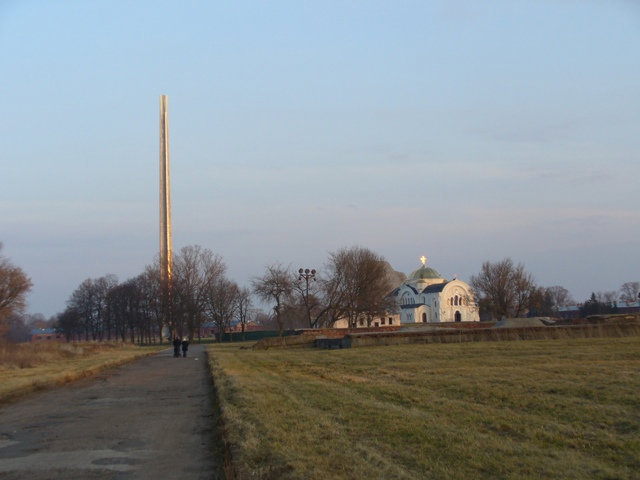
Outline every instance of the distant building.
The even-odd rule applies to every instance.
[[[397,300],[400,312],[400,323],[407,323],[470,322],[479,322],[479,310],[473,292],[468,284],[454,277],[452,281],[447,281],[434,269],[426,266],[426,258],[425,264],[410,274],[408,280],[391,293]]]
[[[200,329],[200,337],[212,337],[218,334],[218,328],[214,322],[205,322]],[[245,332],[256,331],[260,331],[265,330],[264,326],[251,322],[245,323]],[[232,324],[228,329],[224,330],[226,334],[233,333],[242,332],[242,327],[240,323]]]
[[[388,295],[394,299],[397,306],[397,311],[375,320],[371,325],[375,327],[399,325],[404,324],[454,322],[479,322],[479,309],[472,291],[468,284],[456,278],[449,281],[444,278],[434,269],[426,266],[426,258],[422,257],[422,266],[411,273],[407,279]],[[346,319],[340,319],[335,324],[335,328],[345,328],[349,326]],[[363,320],[359,320],[353,327],[366,327],[367,323]]]
[[[640,311],[640,301],[638,302],[627,302],[621,301],[615,305],[618,307],[619,313],[639,313]]]
[[[30,332],[31,337],[30,340],[32,342],[60,341],[66,341],[64,334],[56,331],[57,329],[49,328],[39,329],[35,329]]]
[[[569,320],[581,318],[582,314],[582,308],[585,304],[581,304],[561,306],[555,313],[555,316],[564,319]],[[640,302],[632,302],[620,301],[609,305],[612,311],[611,313],[626,314],[640,313]]]
[[[554,310],[554,315],[560,318],[568,320],[569,319],[576,319],[580,317],[580,311],[582,304],[578,304],[576,305],[568,305],[560,307],[555,311]]]

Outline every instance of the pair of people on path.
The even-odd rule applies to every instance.
[[[174,357],[180,357],[180,347],[182,350],[182,356],[185,357],[187,356],[187,353],[189,342],[187,338],[188,337],[184,337],[182,341],[177,337],[175,337],[173,341],[174,353]]]

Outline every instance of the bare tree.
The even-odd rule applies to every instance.
[[[155,342],[157,338],[162,336],[161,324],[158,329],[157,319],[162,317],[160,299],[158,295],[159,275],[156,269],[148,267],[145,273],[119,284],[115,276],[109,275],[95,279],[85,279],[73,293],[68,302],[69,307],[65,313],[65,334],[78,335],[79,331],[69,332],[71,326],[77,331],[79,324],[85,339],[104,340],[118,339],[134,343]]]
[[[279,335],[282,336],[284,329],[282,311],[285,304],[291,297],[293,286],[292,276],[288,269],[278,264],[267,266],[263,276],[255,278],[252,282],[252,287],[255,294],[262,300],[266,302],[274,303],[273,309],[276,321],[278,325]]]
[[[172,281],[172,289],[174,302],[173,306],[176,325],[174,326],[177,334],[193,339],[194,333],[199,333],[201,324],[205,310],[208,292],[211,287],[226,272],[226,266],[221,257],[208,250],[197,245],[183,247],[174,258],[174,265]]]
[[[305,327],[310,328],[317,328],[323,321],[331,310],[336,306],[340,293],[334,288],[335,284],[330,281],[314,270],[308,271],[299,271],[292,284],[293,288],[293,292],[298,301],[290,311],[290,315],[302,315],[305,319]]]
[[[534,295],[537,288],[531,274],[525,271],[523,265],[519,264],[514,269],[512,277],[513,294],[515,301],[513,311],[513,316],[517,318],[519,317],[526,316],[529,310],[532,295]]]
[[[548,288],[532,286],[530,290],[529,298],[527,309],[528,316],[548,316],[553,315],[554,311],[553,301]]]
[[[631,303],[640,301],[640,282],[635,281],[633,282],[627,282],[622,285],[620,289],[620,299],[625,302]]]
[[[614,291],[605,291],[603,292],[597,292],[596,296],[599,302],[610,307],[614,307],[617,306],[618,292]]]
[[[110,328],[113,328],[115,336],[125,341],[128,335],[129,339],[132,343],[136,342],[141,343],[155,341],[154,327],[148,320],[146,305],[147,300],[145,291],[144,276],[140,275],[124,282],[110,289],[108,296],[108,316],[110,319]],[[157,298],[157,291],[155,297]]]
[[[388,296],[394,286],[389,275],[387,262],[382,257],[363,247],[344,248],[331,254],[328,267],[329,273],[329,280],[325,287],[328,295],[334,296],[333,318],[346,317],[350,325],[354,325],[361,318],[366,320],[368,326],[370,326],[374,318],[394,310],[395,302]]]
[[[239,289],[236,283],[231,281],[224,277],[220,276],[208,284],[206,292],[206,298],[205,302],[207,315],[209,316],[216,326],[219,343],[223,340],[224,333],[229,329],[232,320],[235,314],[235,310],[237,306],[237,298]]]
[[[128,331],[127,326],[130,320],[131,315],[129,298],[131,294],[131,286],[126,282],[112,288],[107,295],[107,316],[110,325],[113,332],[114,336],[124,342]],[[111,331],[108,337],[110,340]]]
[[[152,326],[155,331],[154,338],[157,336],[162,343],[165,324],[165,311],[159,293],[161,290],[161,278],[159,265],[148,265],[143,273],[139,276],[139,287],[141,292],[142,302],[142,308],[145,316]],[[172,334],[169,332],[169,336]]]
[[[27,314],[23,315],[23,317],[25,324],[33,328],[38,328],[42,329],[53,328],[55,325],[55,320],[51,318],[47,320],[42,313],[36,313],[34,314]]]
[[[273,315],[271,315],[264,311],[260,309],[253,309],[252,314],[253,322],[258,325],[259,325],[265,330],[270,330],[277,329],[278,325]]]
[[[345,292],[343,288],[342,276],[336,273],[330,265],[327,267],[330,277],[326,278],[321,277],[319,280],[320,293],[319,306],[314,311],[312,318],[314,327],[330,327],[343,316],[343,301]]]
[[[296,302],[294,298],[291,299],[283,305],[281,313],[281,320],[284,329],[293,330],[308,328],[307,312],[305,307],[302,303]]]
[[[562,307],[576,303],[575,301],[567,289],[561,286],[553,286],[551,287],[547,287],[546,291],[549,296],[553,310],[558,311]]]
[[[65,310],[57,316],[57,323],[58,327],[65,336],[66,340],[69,341],[80,338],[83,332],[83,326],[80,312],[79,312],[72,306],[68,306]]]
[[[486,309],[493,318],[508,317],[519,317],[527,314],[531,296],[535,291],[535,284],[532,276],[525,271],[522,264],[514,265],[512,260],[508,258],[496,263],[484,262],[480,273],[471,277],[471,285],[479,295],[481,309]]]
[[[114,288],[119,284],[116,276],[112,274],[104,276],[93,281],[96,297],[96,301],[95,322],[98,327],[95,332],[98,339],[103,340],[104,336],[107,335],[107,340],[111,340],[112,327],[108,313],[108,297],[110,290]]]
[[[14,266],[7,258],[0,254],[0,336],[6,331],[8,326],[4,323],[10,316],[22,313],[26,305],[26,296],[32,287],[32,283],[28,276],[18,267]],[[2,244],[0,242],[0,252],[2,248]]]
[[[251,296],[251,292],[248,288],[244,287],[238,289],[235,301],[236,302],[235,309],[235,318],[240,325],[241,326],[242,340],[245,340],[245,331],[252,305]]]
[[[15,314],[5,319],[5,324],[9,324],[9,329],[8,333],[7,338],[10,342],[17,343],[25,342],[29,341],[31,329],[26,321],[26,315]]]
[[[67,303],[73,310],[79,314],[82,322],[85,340],[102,340],[109,327],[105,322],[107,319],[107,297],[110,289],[117,285],[117,278],[113,275],[107,275],[94,280],[89,278],[83,281],[73,293]]]
[[[160,273],[157,267],[147,266],[143,273],[124,282],[110,289],[108,296],[108,307],[107,311],[109,322],[109,328],[113,330],[113,335],[124,341],[128,338],[131,342],[148,343],[154,343],[159,339],[161,343],[164,320],[161,295],[157,294],[160,290]]]

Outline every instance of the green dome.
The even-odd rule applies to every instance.
[[[411,281],[417,281],[425,279],[442,279],[441,275],[434,269],[426,266],[422,266],[410,274],[409,279]]]

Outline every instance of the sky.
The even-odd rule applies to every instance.
[[[623,283],[640,279],[640,3],[629,0],[448,0],[236,1],[232,2],[135,0],[0,0],[0,240],[3,254],[28,274],[33,282],[26,311],[50,316],[63,311],[67,300],[83,280],[115,273],[121,282],[140,274],[158,253],[159,95],[168,94],[174,251],[189,244],[207,247],[224,258],[229,278],[246,287],[272,263],[323,270],[330,253],[351,246],[369,247],[406,275],[420,266],[421,255],[446,278],[469,280],[486,263],[509,258],[524,265],[540,286],[563,286],[580,302],[594,292],[618,290]]]

